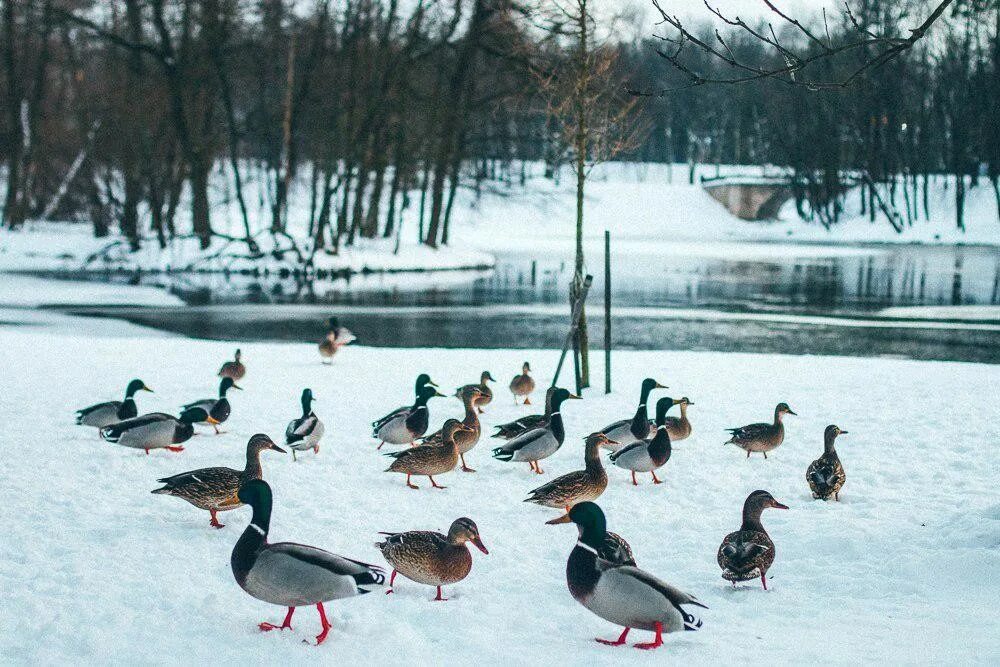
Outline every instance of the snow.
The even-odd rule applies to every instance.
[[[880,311],[880,315],[888,317],[895,317],[919,319],[942,319],[974,322],[979,321],[1000,321],[1000,306],[994,305],[965,305],[961,306],[903,306],[886,308]]]
[[[60,281],[13,274],[0,276],[0,305],[21,307],[90,305],[175,306],[184,303],[178,297],[168,294],[159,288],[142,286],[127,286],[104,283],[72,281]]]
[[[484,368],[500,379],[496,398],[483,417],[485,429],[541,407],[515,407],[504,387],[527,358],[545,387],[557,352],[347,347],[325,368],[313,345],[201,341],[153,335],[103,335],[74,328],[67,318],[48,327],[0,326],[0,362],[7,370],[0,409],[8,455],[0,471],[5,535],[0,544],[0,653],[5,663],[146,664],[353,661],[369,664],[568,664],[654,664],[670,658],[690,664],[916,663],[996,664],[1000,657],[1000,621],[993,611],[1000,592],[1000,497],[997,492],[995,401],[1000,385],[997,366],[876,359],[679,352],[619,352],[613,357],[615,392],[607,397],[595,389],[565,407],[567,444],[544,465],[546,476],[489,458],[487,438],[468,457],[477,474],[451,473],[437,479],[447,490],[408,490],[369,437],[371,421],[410,398],[414,376],[426,370],[444,389],[474,380]],[[259,634],[256,623],[281,620],[284,610],[253,600],[237,586],[230,571],[229,552],[250,518],[247,507],[223,514],[224,530],[210,529],[207,514],[177,499],[150,495],[158,477],[209,465],[241,466],[247,438],[258,431],[280,436],[305,386],[313,388],[327,432],[317,457],[263,453],[264,474],[276,493],[271,539],[305,542],[369,562],[383,563],[374,545],[379,530],[445,529],[456,516],[475,519],[491,555],[476,553],[470,578],[446,589],[450,602],[433,603],[433,589],[397,578],[397,595],[375,594],[326,605],[334,630],[318,649],[301,642],[319,632],[314,609],[300,609],[291,632]],[[626,472],[611,468],[609,488],[599,500],[613,529],[630,540],[641,566],[707,603],[702,631],[668,636],[664,647],[651,654],[597,645],[592,637],[614,637],[621,631],[592,615],[569,596],[564,579],[565,560],[576,538],[573,527],[543,525],[556,512],[521,502],[529,489],[582,465],[582,436],[612,420],[632,414],[640,380],[650,374],[672,388],[660,395],[690,396],[694,435],[678,444],[661,475],[666,484],[631,487]],[[218,365],[240,346],[248,372],[221,437],[201,431],[181,454],[137,452],[106,443],[71,421],[75,408],[118,396],[129,379],[141,376],[157,393],[139,396],[140,411],[176,411],[180,403],[214,393]],[[722,579],[714,556],[722,536],[738,527],[743,498],[761,487],[792,508],[763,516],[778,549],[769,593],[753,585],[734,589]],[[840,504],[812,501],[804,477],[806,466],[822,452],[822,430],[830,422],[851,432],[837,443],[848,476]],[[724,428],[767,418],[782,399],[801,415],[787,418],[787,441],[766,461],[724,445]],[[436,398],[429,404],[433,427],[462,411],[455,398]],[[595,354],[594,379],[601,385],[601,354]]]

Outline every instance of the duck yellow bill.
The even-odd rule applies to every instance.
[[[566,523],[570,523],[571,521],[569,514],[564,514],[564,515],[546,522],[547,525],[553,525]]]
[[[582,400],[583,397],[581,396],[570,393],[568,396],[569,399],[575,399]]]
[[[144,385],[142,389],[150,393],[155,393],[152,389],[147,386]]]

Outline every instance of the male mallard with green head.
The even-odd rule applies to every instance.
[[[76,424],[94,427],[100,429],[115,423],[138,416],[137,406],[133,396],[139,391],[144,391],[152,393],[152,389],[148,388],[142,380],[134,379],[128,384],[123,401],[109,401],[97,404],[78,410],[76,414]]]
[[[293,452],[293,460],[297,460],[296,451],[305,451],[312,449],[316,455],[319,450],[319,442],[325,431],[324,424],[312,410],[312,402],[316,400],[311,389],[305,388],[302,393],[301,397],[302,415],[298,418],[294,419],[287,425],[285,434],[286,444]]]
[[[672,454],[671,441],[666,424],[666,413],[671,407],[680,402],[669,397],[665,397],[658,400],[656,407],[656,432],[650,440],[636,442],[614,451],[610,456],[610,461],[618,467],[631,471],[632,485],[637,485],[636,472],[650,472],[654,483],[660,485],[661,481],[656,477],[656,470],[666,464]]]
[[[220,382],[218,398],[208,398],[192,402],[183,406],[181,418],[192,423],[206,423],[212,425],[216,434],[221,433],[217,427],[226,421],[231,413],[231,406],[227,396],[228,389],[242,390],[231,377],[224,377]]]
[[[552,410],[552,398],[558,387],[551,387],[546,391],[545,400],[545,410],[543,414],[539,414],[531,415],[519,418],[513,421],[495,426],[497,430],[491,437],[500,439],[509,440],[530,430],[537,428],[543,427],[548,423]]]
[[[528,462],[534,472],[542,474],[539,462],[555,453],[564,444],[565,432],[561,412],[561,406],[565,400],[581,398],[564,389],[558,387],[553,393],[551,400],[552,408],[548,420],[544,425],[527,431],[511,439],[503,445],[493,449],[492,454],[494,458],[503,461]]]
[[[643,440],[649,437],[652,430],[648,416],[647,405],[649,394],[655,389],[668,387],[662,385],[652,378],[646,378],[641,385],[639,404],[633,417],[629,419],[622,419],[608,425],[600,431],[604,433],[611,439],[623,445]]]
[[[106,426],[100,430],[101,437],[106,441],[127,447],[145,450],[147,456],[151,449],[167,449],[168,451],[179,452],[185,450],[180,444],[190,439],[194,434],[194,428],[191,420],[193,416],[189,413],[184,413],[177,418],[165,413],[149,413]]]
[[[378,422],[374,424],[373,436],[381,441],[376,450],[380,450],[383,445],[388,443],[393,445],[412,444],[426,433],[429,425],[429,417],[427,405],[430,398],[443,395],[429,383],[419,389],[414,404],[404,411],[395,411]]]

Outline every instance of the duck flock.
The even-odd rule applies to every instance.
[[[308,387],[301,392],[301,414],[288,423],[282,448],[262,432],[248,439],[244,470],[216,467],[188,471],[160,479],[152,493],[178,497],[209,513],[211,527],[224,528],[218,514],[249,504],[253,518],[232,548],[231,569],[238,586],[257,599],[287,608],[282,624],[259,623],[260,631],[290,629],[294,611],[301,606],[316,606],[322,628],[315,643],[323,643],[331,628],[323,604],[384,588],[391,595],[397,575],[436,589],[435,601],[445,601],[442,588],[467,578],[473,565],[469,544],[489,554],[473,519],[457,517],[446,534],[426,530],[386,533],[376,545],[392,572],[386,582],[386,568],[301,543],[268,543],[274,492],[263,477],[260,453],[265,451],[319,454],[325,426],[313,410],[314,394]],[[688,414],[690,398],[657,397],[651,421],[648,406],[654,391],[668,388],[650,377],[641,381],[635,414],[598,429],[584,439],[584,468],[561,475],[529,491],[525,501],[561,511],[547,524],[575,523],[579,535],[566,564],[566,580],[571,596],[597,616],[624,628],[616,640],[598,639],[603,645],[622,646],[632,628],[654,632],[653,641],[635,644],[636,648],[651,649],[663,645],[663,634],[702,627],[693,609],[706,607],[696,597],[638,567],[630,545],[621,535],[609,531],[605,514],[596,502],[610,483],[601,450],[609,449],[608,464],[629,472],[631,485],[639,485],[639,474],[649,473],[653,484],[663,483],[656,473],[670,461],[672,444],[689,437],[693,430]],[[390,459],[384,472],[404,475],[408,488],[418,490],[414,478],[426,477],[432,489],[446,489],[436,478],[457,470],[475,474],[464,456],[479,444],[484,425],[480,416],[494,399],[492,373],[483,370],[479,382],[459,387],[454,394],[464,403],[465,419],[447,419],[437,431],[431,431],[430,399],[445,396],[427,373],[416,377],[413,401],[372,422],[375,451]],[[185,403],[178,416],[157,412],[139,415],[136,395],[153,391],[139,378],[127,384],[124,400],[100,403],[77,411],[77,424],[97,429],[103,440],[134,449],[181,452],[199,424],[219,431],[232,413],[228,395],[248,373],[238,349],[233,360],[221,365],[218,396]],[[561,409],[564,402],[582,398],[554,385],[545,392],[544,411],[494,426],[492,437],[503,442],[491,450],[498,463],[528,463],[527,474],[545,475],[541,463],[561,448],[566,436]],[[767,590],[767,574],[777,550],[760,519],[765,508],[788,509],[764,489],[749,494],[742,507],[742,525],[722,539],[716,556],[723,578],[734,584],[756,580]],[[834,443],[845,431],[832,424],[825,429],[823,454],[808,466],[804,478],[815,499],[837,500],[847,478]],[[784,442],[784,417],[796,413],[783,401],[774,408],[773,420],[729,429],[728,443],[765,458]],[[322,363],[331,363],[338,352],[356,338],[333,317],[319,348]],[[528,361],[508,384],[515,403],[528,406],[537,389]],[[381,452],[386,445],[402,449]],[[677,405],[679,416],[667,414]]]

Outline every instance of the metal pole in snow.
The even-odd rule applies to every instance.
[[[563,345],[559,361],[556,368],[551,386],[556,387],[560,373],[568,350],[575,338],[584,304],[593,280],[593,276],[589,274],[585,276],[581,291],[578,300],[573,306],[571,317],[571,326]]]
[[[605,322],[604,340],[605,362],[605,394],[611,393],[612,388],[611,377],[611,275],[610,252],[610,234],[609,230],[605,230],[604,238],[605,242],[605,274],[604,279],[605,283],[604,288]]]

